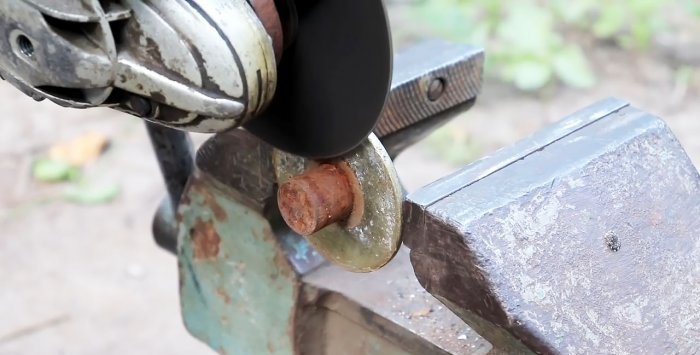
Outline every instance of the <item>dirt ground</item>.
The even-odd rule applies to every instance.
[[[149,234],[152,214],[165,191],[142,124],[139,120],[110,110],[68,110],[47,102],[36,103],[2,81],[0,85],[0,216],[0,274],[0,354],[14,355],[27,354],[208,354],[213,353],[186,332],[179,316],[176,259],[157,247]],[[601,47],[591,53],[601,80],[595,88],[587,91],[560,88],[547,98],[519,93],[499,83],[486,81],[483,94],[473,109],[450,124],[452,128],[474,138],[482,155],[526,136],[545,125],[605,97],[616,96],[663,118],[675,132],[695,163],[700,163],[700,105],[697,82],[687,86],[676,83],[672,65],[661,55],[635,56],[617,49]],[[110,137],[112,144],[107,154],[86,170],[91,179],[117,182],[121,188],[120,196],[109,204],[85,207],[67,203],[56,197],[63,187],[38,183],[31,178],[31,161],[53,144],[92,131],[100,132]],[[397,158],[398,172],[410,191],[458,168],[434,157],[429,143],[423,142]]]

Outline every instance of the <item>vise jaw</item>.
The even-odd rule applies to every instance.
[[[584,109],[525,140],[474,163],[459,171],[407,196],[405,207],[404,241],[411,249],[411,259],[417,278],[425,288],[491,342],[526,347],[539,353],[691,354],[700,351],[700,207],[700,176],[676,138],[662,121],[619,100],[609,99]]]

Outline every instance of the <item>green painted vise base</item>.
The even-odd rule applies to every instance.
[[[243,130],[216,135],[200,149],[197,159],[198,169],[187,185],[177,215],[181,305],[185,325],[192,334],[222,354],[483,354],[492,350],[491,345],[482,338],[420,286],[413,273],[407,251],[403,250],[385,269],[369,274],[356,274],[328,265],[302,238],[286,229],[276,209],[274,172],[269,161],[271,149]]]

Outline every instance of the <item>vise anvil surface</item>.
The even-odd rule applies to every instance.
[[[658,118],[612,98],[589,107],[524,140],[483,159],[408,196],[405,205],[404,241],[411,249],[411,260],[419,282],[489,341],[519,343],[538,353],[584,354],[603,353],[628,354],[690,354],[700,352],[700,211],[700,175],[668,127]]]

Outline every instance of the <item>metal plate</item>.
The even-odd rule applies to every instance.
[[[301,156],[315,158],[327,158],[340,155],[353,149],[372,131],[383,108],[390,86],[392,67],[391,41],[385,10],[380,0],[349,1],[345,0],[324,0],[315,2],[306,9],[299,5],[299,25],[295,44],[285,51],[279,68],[277,92],[268,110],[247,124],[246,128],[259,137],[279,149]]]
[[[337,223],[329,226],[307,237],[310,243],[328,260],[351,271],[358,272],[370,272],[380,268],[393,258],[401,243],[401,213],[402,191],[396,172],[389,157],[379,141],[373,134],[365,142],[353,151],[342,158],[354,173],[363,197],[363,213],[358,225],[351,227],[343,226]],[[277,150],[272,154],[278,180],[281,184],[292,176],[300,174],[314,165],[314,161]]]
[[[178,244],[178,260],[180,279],[180,297],[183,320],[189,332],[206,343],[219,354],[293,354],[294,345],[293,328],[297,298],[300,286],[296,276],[264,216],[237,191],[223,185],[204,173],[195,173],[191,178],[179,207]]]

